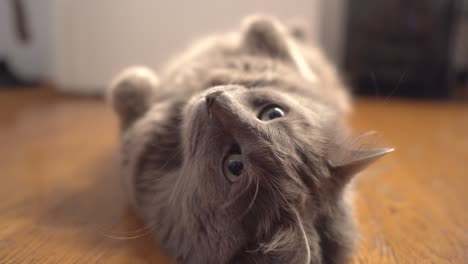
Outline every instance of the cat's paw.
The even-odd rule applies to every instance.
[[[127,127],[135,120],[143,115],[149,108],[154,97],[154,93],[159,83],[159,80],[156,74],[149,68],[142,66],[134,66],[126,69],[119,74],[117,76],[111,83],[108,93],[108,97],[115,111],[119,116],[123,128]]]

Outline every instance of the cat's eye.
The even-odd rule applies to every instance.
[[[269,121],[278,118],[280,118],[285,116],[285,113],[283,109],[278,106],[269,106],[264,109],[261,112],[258,118],[263,121]]]
[[[223,172],[226,178],[231,182],[233,182],[240,178],[241,175],[243,170],[243,164],[242,155],[240,154],[231,154],[225,158],[223,166]]]

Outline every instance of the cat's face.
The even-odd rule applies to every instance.
[[[328,135],[324,134],[329,128],[329,124],[333,122],[333,109],[319,102],[307,106],[300,98],[275,87],[249,88],[236,85],[228,85],[211,88],[191,99],[184,110],[183,139],[184,161],[182,171],[192,187],[185,190],[192,190],[196,196],[206,204],[242,216],[255,215],[250,218],[248,226],[254,230],[267,232],[278,222],[284,222],[284,218],[290,218],[293,211],[301,212],[306,205],[310,211],[314,211],[310,206],[319,199],[319,183],[329,176],[326,158]],[[239,224],[246,220],[239,217]]]

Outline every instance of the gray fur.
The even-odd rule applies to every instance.
[[[333,68],[315,48],[306,46],[300,29],[289,30],[274,18],[257,16],[246,19],[242,31],[208,38],[198,43],[168,65],[158,78],[148,69],[134,67],[118,77],[111,89],[113,105],[122,122],[122,165],[131,201],[165,251],[179,263],[342,263],[351,255],[357,236],[354,219],[346,194],[351,176],[365,166],[353,166],[355,160],[362,162],[377,155],[357,157],[360,152],[350,148],[346,143],[348,136],[344,118],[350,109],[349,97]],[[223,176],[222,165],[227,152],[235,143],[240,147],[244,163],[244,170],[238,181],[231,183]],[[257,119],[258,112],[267,104],[279,105],[288,113],[285,117],[266,122]],[[216,99],[207,105],[206,95]],[[340,167],[334,166],[338,160]]]

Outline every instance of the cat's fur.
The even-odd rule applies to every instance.
[[[262,16],[246,18],[241,31],[210,37],[196,44],[180,57],[173,60],[158,77],[148,68],[134,67],[119,75],[112,85],[111,96],[114,108],[121,120],[122,136],[122,166],[132,203],[168,255],[180,263],[341,263],[352,253],[357,236],[352,210],[346,195],[347,186],[353,175],[374,160],[388,151],[387,149],[367,150],[351,148],[347,143],[348,133],[343,119],[350,108],[348,95],[333,68],[324,58],[318,49],[308,46],[303,37],[305,33],[299,28],[288,28],[273,18]],[[240,147],[244,163],[244,170],[238,181],[231,183],[223,175],[223,161],[230,148],[236,144]],[[267,122],[259,120],[257,116],[262,107],[269,104],[280,105],[285,111],[287,116]],[[213,100],[207,105],[207,97]]]

